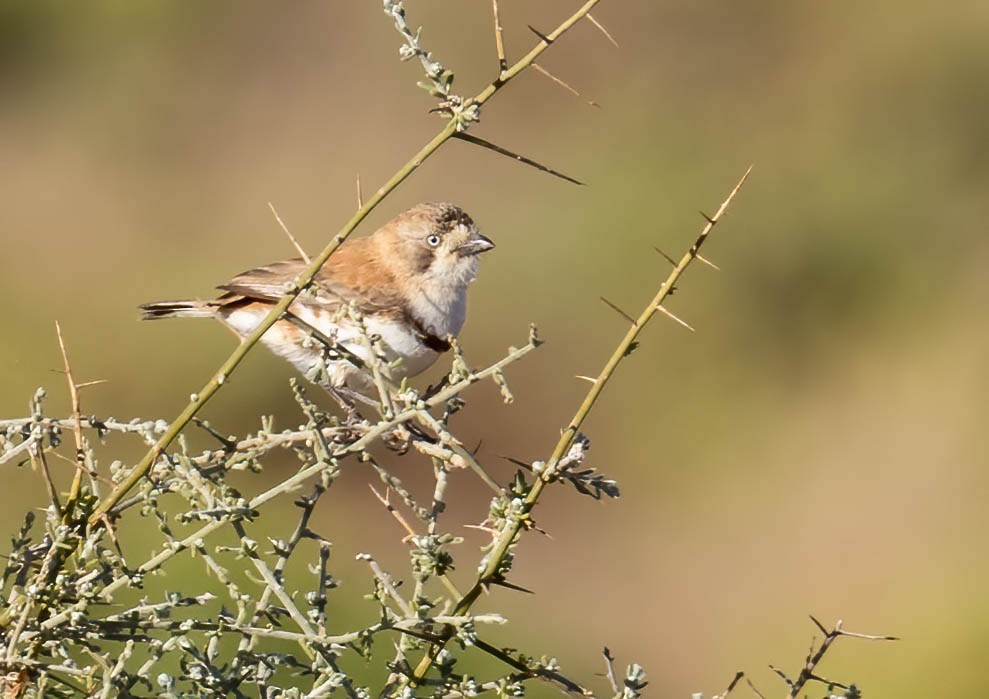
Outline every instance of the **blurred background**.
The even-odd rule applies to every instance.
[[[511,617],[503,639],[525,651],[557,651],[566,671],[587,682],[601,669],[600,647],[647,666],[653,697],[720,692],[737,669],[747,670],[767,696],[783,694],[767,663],[796,671],[814,630],[806,614],[856,630],[903,636],[899,644],[841,641],[820,671],[859,684],[869,696],[981,696],[989,690],[982,662],[989,647],[989,462],[984,436],[989,415],[989,235],[989,4],[979,0],[842,2],[627,0],[602,3],[594,14],[620,42],[618,49],[585,22],[545,54],[540,63],[583,93],[579,99],[532,71],[488,104],[475,133],[587,182],[580,188],[461,142],[450,143],[370,218],[364,232],[420,200],[450,200],[466,208],[499,247],[483,260],[462,342],[475,366],[495,360],[535,322],[548,343],[506,373],[517,402],[505,407],[493,385],[476,386],[455,429],[500,479],[513,471],[498,455],[544,459],[587,388],[575,375],[596,373],[626,327],[598,296],[638,313],[669,269],[652,246],[678,256],[750,163],[754,174],[705,251],[724,271],[692,267],[670,305],[697,333],[657,318],[587,424],[593,465],[619,480],[625,497],[602,505],[559,488],[537,515],[552,538],[532,537],[522,545],[513,579],[536,597],[500,592],[483,604]],[[69,411],[53,322],[60,320],[78,380],[109,379],[84,393],[83,411],[103,416],[172,418],[233,348],[232,337],[217,324],[191,321],[139,325],[135,306],[144,301],[201,296],[243,269],[295,254],[267,208],[269,200],[308,250],[318,251],[355,209],[355,177],[372,192],[441,127],[415,64],[398,62],[398,36],[376,2],[210,3],[5,1],[0,4],[0,417],[23,416],[35,387],[46,386],[52,414]],[[456,91],[475,94],[497,71],[488,1],[408,0],[410,23],[424,25],[423,42],[457,76]],[[303,419],[288,390],[289,365],[256,351],[205,411],[221,432],[256,430],[262,412],[287,427]],[[336,541],[334,555],[345,574],[357,546],[349,520],[369,522],[360,544],[401,571],[401,533],[366,489],[370,476],[355,464],[319,513],[317,529]],[[501,0],[509,60],[519,58],[535,42],[526,24],[547,31],[576,6],[573,0]],[[7,464],[0,499],[0,526],[9,533],[30,503],[45,501],[39,475]],[[450,516],[476,522],[488,498],[468,475],[456,475],[463,503]],[[459,579],[468,580],[481,538],[465,531]],[[410,456],[393,467],[413,484],[427,468]],[[350,593],[369,589],[363,572]]]

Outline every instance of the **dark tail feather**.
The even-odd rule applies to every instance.
[[[208,303],[200,301],[165,301],[143,304],[138,308],[142,313],[141,320],[152,320],[175,317],[212,317],[213,309]]]

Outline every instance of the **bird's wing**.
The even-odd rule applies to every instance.
[[[433,351],[440,353],[448,351],[452,347],[447,340],[437,336],[421,323],[408,309],[406,302],[394,284],[383,278],[380,269],[368,269],[375,264],[365,258],[358,263],[356,254],[357,245],[342,246],[337,255],[331,258],[318,274],[310,292],[320,304],[329,309],[351,303],[361,315],[384,315],[409,324],[418,338]],[[215,302],[222,305],[237,304],[246,299],[275,301],[283,295],[288,287],[308,266],[302,259],[294,258],[246,271],[217,288],[228,292]]]
[[[287,288],[305,268],[303,261],[297,258],[266,265],[243,272],[217,288],[243,297],[264,300],[276,300],[284,294]]]
[[[346,275],[340,273],[332,259],[318,274],[310,291],[317,301],[329,307],[345,304],[352,304],[360,314],[386,314],[401,318],[404,314],[404,300],[396,293],[364,284],[358,286]],[[244,298],[271,301],[278,300],[292,283],[308,266],[302,259],[295,258],[273,263],[243,272],[217,288],[229,293],[221,301],[228,300],[232,301]]]

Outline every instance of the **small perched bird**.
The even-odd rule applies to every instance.
[[[320,366],[325,348],[309,340],[308,324],[365,362],[371,356],[359,326],[363,322],[366,336],[380,336],[386,361],[401,360],[391,372],[392,379],[417,375],[433,364],[459,333],[466,318],[466,288],[475,278],[479,254],[494,248],[494,243],[479,232],[473,221],[463,210],[449,203],[423,203],[410,208],[368,236],[343,242],[315,277],[314,284],[289,306],[289,316],[278,320],[262,337],[264,344],[308,375]],[[176,317],[206,317],[218,319],[242,339],[252,332],[308,264],[298,257],[249,270],[217,287],[226,293],[213,300],[166,301],[142,304],[143,320]],[[368,375],[343,358],[329,361],[321,383],[338,398],[358,398],[371,385]]]

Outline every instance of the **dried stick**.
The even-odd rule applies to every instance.
[[[69,519],[80,494],[83,472],[92,473],[92,468],[88,458],[85,440],[82,433],[81,405],[79,393],[80,385],[75,382],[60,326],[56,320],[55,324],[58,341],[63,360],[64,370],[69,390],[72,414],[72,428],[76,450],[75,471],[63,517]],[[93,385],[101,382],[87,382],[84,386]]]
[[[786,699],[796,699],[808,681],[813,680],[837,686],[840,684],[824,679],[815,673],[817,667],[838,637],[846,636],[870,640],[889,641],[900,640],[896,637],[885,635],[876,635],[845,631],[842,627],[842,621],[838,619],[833,629],[828,629],[817,619],[811,615],[810,619],[824,635],[820,646],[815,652],[812,644],[804,665],[796,679],[791,681],[782,671],[777,668],[770,666],[784,681],[788,685],[789,691]]]

